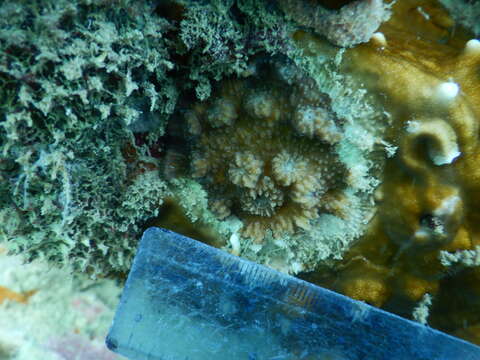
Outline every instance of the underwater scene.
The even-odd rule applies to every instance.
[[[414,321],[414,328],[443,332],[473,350],[480,345],[480,0],[4,0],[0,2],[0,360],[106,360],[125,359],[106,338],[115,315],[128,308],[126,294],[155,293],[159,299],[183,279],[195,280],[192,291],[176,293],[202,318],[221,309],[221,325],[232,329],[239,318],[222,296],[238,292],[242,320],[255,317],[250,296],[266,295],[261,315],[275,313],[277,332],[285,337],[287,327],[277,315],[287,313],[302,320],[302,330],[318,321],[301,313],[315,314],[322,307],[310,306],[303,293],[288,294],[288,311],[274,301],[285,284],[305,284],[356,304],[375,307],[379,325],[387,316]],[[335,353],[335,347],[360,346],[339,332],[331,351],[312,353],[298,344],[312,344],[318,331],[301,331],[288,338],[297,346],[277,356],[268,351],[249,354],[244,360],[414,359],[386,353],[393,340],[386,332],[383,346],[362,355]],[[135,260],[153,264],[155,281],[134,285],[134,258],[150,227],[163,228],[192,239],[170,247],[154,246]],[[218,359],[205,355],[217,329],[200,331],[193,318],[184,315],[183,324],[201,339],[194,353],[166,345],[167,352],[146,354],[150,360]],[[260,290],[235,277],[243,271],[220,267],[223,256],[278,275],[278,290]],[[168,263],[178,254],[187,267],[211,256],[216,259],[190,273]],[[259,335],[237,336],[234,343],[269,348]],[[184,343],[173,329],[179,314],[163,312],[173,326],[165,328],[173,343]],[[204,279],[215,281],[221,272],[226,285],[207,289]],[[194,250],[204,244],[223,251],[219,254]],[[324,323],[335,322],[338,316],[332,309]],[[126,321],[124,339],[135,329]],[[471,359],[459,353],[444,359]],[[162,320],[151,312],[148,318],[157,324]],[[150,307],[138,299],[132,307]],[[226,346],[224,359],[234,359]]]

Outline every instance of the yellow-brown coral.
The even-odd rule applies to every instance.
[[[322,128],[323,134],[313,139],[302,132],[296,133],[297,123],[305,119],[309,120],[310,114],[297,115],[306,112],[301,108],[297,108],[298,99],[302,96],[299,89],[292,87],[291,101],[282,93],[274,87],[268,92],[257,85],[248,84],[251,88],[246,92],[244,83],[240,80],[232,80],[221,88],[221,98],[202,108],[196,107],[196,115],[201,121],[204,131],[199,140],[195,159],[193,163],[194,174],[207,180],[208,188],[215,189],[217,198],[221,193],[222,205],[229,203],[231,209],[244,223],[243,235],[261,241],[268,230],[278,237],[284,233],[293,233],[296,228],[309,229],[309,220],[318,218],[318,211],[326,211],[322,207],[322,196],[342,191],[345,186],[341,176],[347,171],[336,157],[330,145],[338,135],[337,120],[331,111],[323,110],[327,103],[321,104],[322,96],[314,97],[309,106],[315,111],[323,111],[324,122],[329,122],[331,131],[327,128]],[[220,112],[217,103],[230,104],[228,108],[224,107],[225,113]],[[209,115],[213,111],[219,119],[212,123]],[[229,121],[219,120],[226,117]],[[303,98],[302,103],[309,101]]]
[[[366,295],[359,295],[371,278],[382,279],[387,286],[382,299],[375,302],[392,310],[391,303],[402,304],[403,311],[418,302],[427,294],[432,295],[432,308],[429,319],[432,325],[457,334],[468,333],[456,330],[465,326],[474,332],[478,328],[480,304],[478,300],[478,274],[473,270],[465,269],[466,262],[458,261],[447,267],[448,259],[472,254],[480,241],[480,218],[478,209],[480,189],[480,148],[479,135],[480,113],[480,41],[470,38],[468,33],[458,28],[453,32],[454,22],[436,1],[405,0],[394,4],[392,19],[381,27],[370,43],[345,52],[344,68],[357,76],[385,107],[392,120],[389,140],[399,147],[396,155],[386,163],[384,182],[376,193],[379,209],[368,234],[347,254],[343,265],[338,268],[338,282],[330,286],[357,298],[376,303]],[[448,257],[448,253],[457,250],[471,251]],[[358,257],[365,259],[360,263],[353,262]],[[439,258],[442,252],[444,262]]]
[[[476,193],[467,190],[466,183],[476,189],[480,185],[472,168],[479,168],[473,164],[479,153],[478,134],[480,111],[478,96],[480,88],[480,54],[477,49],[476,40],[469,40],[461,33],[444,44],[440,43],[439,38],[448,35],[448,27],[453,24],[434,2],[423,3],[421,8],[419,1],[406,1],[394,7],[394,18],[380,29],[388,42],[386,46],[378,47],[375,42],[364,46],[349,55],[357,71],[363,71],[371,88],[387,95],[384,102],[387,109],[395,119],[395,129],[400,135],[398,155],[387,169],[386,181],[380,190],[383,194],[380,215],[384,230],[392,241],[400,245],[405,252],[432,251],[453,242],[460,230],[474,236],[472,225],[468,223],[468,212],[474,213],[471,203]],[[411,14],[414,25],[409,30],[399,20],[407,14]],[[431,18],[424,17],[429,13]]]
[[[352,139],[357,133],[364,134],[372,144],[375,137],[359,125],[348,119],[339,117],[332,107],[332,101],[304,71],[284,59],[254,62],[255,76],[239,79],[233,78],[222,82],[215,93],[213,100],[196,104],[185,112],[185,121],[193,147],[192,162],[192,173],[204,187],[208,193],[211,210],[216,211],[219,220],[231,216],[242,221],[240,248],[258,251],[258,247],[249,248],[252,239],[263,246],[274,242],[278,248],[288,250],[281,259],[268,254],[268,265],[291,272],[296,272],[332,255],[339,257],[348,244],[359,236],[370,218],[372,190],[378,181],[369,173],[372,162],[366,158],[371,146],[358,145]]]

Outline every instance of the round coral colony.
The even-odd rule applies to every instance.
[[[211,209],[222,209],[217,215],[222,219],[227,213],[237,216],[243,223],[242,235],[261,243],[268,232],[277,238],[285,234],[292,234],[301,229],[309,229],[311,220],[318,218],[320,213],[332,213],[340,217],[343,210],[325,203],[329,199],[337,198],[346,186],[342,179],[347,171],[332,147],[341,139],[341,122],[330,108],[326,96],[312,86],[308,91],[293,80],[296,76],[290,77],[288,83],[279,75],[286,65],[271,62],[264,75],[256,79],[232,79],[223,81],[212,100],[188,110],[185,121],[193,127],[194,154],[192,163],[193,173],[204,186],[215,205]],[[292,66],[289,72],[300,72]]]

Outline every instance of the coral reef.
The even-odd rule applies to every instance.
[[[360,43],[367,42],[382,23],[390,17],[389,5],[384,4],[382,0],[357,0],[349,4],[345,5],[338,10],[330,10],[313,1],[305,0],[278,0],[280,7],[291,17],[300,24],[312,28],[317,33],[324,36],[331,42],[336,45],[344,47],[351,47]]]
[[[201,231],[193,232],[202,239],[218,246],[233,245],[244,220],[243,232],[259,240],[269,233],[262,249],[241,239],[241,252],[263,263],[278,263],[277,267],[292,272],[311,267],[327,258],[338,257],[361,234],[373,211],[370,199],[378,181],[373,175],[382,163],[369,157],[375,145],[381,143],[382,111],[368,102],[358,84],[336,72],[342,55],[324,42],[310,55],[308,34],[292,33],[295,28],[273,4],[249,0],[200,2],[187,0],[173,0],[155,4],[123,0],[114,6],[108,1],[77,0],[73,2],[61,1],[38,10],[39,3],[2,2],[0,73],[2,103],[0,115],[0,202],[0,237],[8,242],[10,252],[21,253],[29,261],[39,257],[56,264],[73,263],[75,271],[86,271],[92,276],[120,276],[128,270],[140,232],[150,224],[162,224],[166,220],[188,231],[188,226],[161,211],[181,213]],[[200,186],[183,167],[189,151],[177,120],[185,117],[192,139],[227,130],[239,136],[249,128],[235,130],[239,114],[261,127],[265,141],[271,135],[277,137],[277,143],[264,155],[261,144],[214,161],[230,161],[224,175],[231,182],[216,195]],[[217,95],[220,78],[245,78],[241,102],[232,93],[225,99]],[[262,61],[278,73],[272,80],[274,91],[256,81]],[[180,114],[193,102],[209,99],[209,109]],[[234,201],[227,196],[228,188],[246,190]],[[320,159],[304,155],[311,143]],[[283,90],[296,88],[299,104]],[[203,175],[201,158],[195,160],[197,175]],[[278,258],[271,258],[270,245],[277,249]],[[289,60],[271,60],[276,53]],[[290,107],[288,116],[281,113],[288,103]]]
[[[38,257],[57,264],[72,262],[76,271],[86,271],[92,276],[122,276],[128,269],[141,231],[150,224],[170,224],[212,244],[226,247],[260,262],[294,273],[328,259],[338,258],[354,239],[360,237],[374,210],[371,199],[384,154],[372,156],[386,122],[381,108],[370,103],[358,83],[336,72],[342,55],[333,46],[311,42],[307,33],[292,33],[295,28],[273,4],[250,0],[201,2],[186,0],[173,0],[155,4],[122,0],[112,7],[109,1],[59,1],[38,13],[36,3],[2,3],[1,36],[0,74],[2,102],[0,125],[1,156],[0,161],[0,234],[13,253],[22,253],[29,262]],[[265,141],[231,152],[223,158],[213,155],[221,142],[212,140],[201,149],[199,138],[231,133],[241,146],[240,136],[250,137],[250,122],[254,122]],[[194,153],[211,157],[195,159],[195,172],[205,189],[184,169],[191,137],[198,146]],[[209,171],[228,160],[223,176],[229,181],[215,193]],[[218,93],[228,91],[219,81],[228,77],[225,81],[244,86],[242,98]],[[262,79],[273,82],[271,88],[260,83],[262,66],[270,71]],[[179,119],[184,118],[191,134],[183,135]],[[229,190],[242,192],[242,196],[230,197]],[[310,145],[319,158],[306,154]],[[184,113],[193,101],[199,105]],[[256,238],[262,246],[244,239]],[[269,145],[269,136],[274,136],[276,143]],[[199,231],[191,230],[191,222]]]
[[[162,225],[287,273],[318,270],[301,276],[361,300],[480,343],[479,192],[480,47],[477,3],[469,1],[403,0],[386,4],[379,0],[360,0],[329,10],[318,1],[196,0],[135,1],[131,0],[19,1],[7,0],[0,5],[0,168],[0,240],[6,240],[10,251],[30,261],[41,259],[57,265],[71,263],[72,271],[121,278],[129,267],[140,233],[149,225]],[[1,299],[26,301],[31,294],[1,287]],[[69,337],[65,341],[79,344],[83,340]]]

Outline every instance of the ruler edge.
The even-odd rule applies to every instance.
[[[241,257],[233,255],[225,251],[168,229],[153,226],[146,229],[143,233],[138,245],[136,254],[133,261],[113,319],[105,340],[105,343],[108,349],[125,357],[125,355],[117,352],[118,345],[113,342],[110,336],[115,325],[115,321],[123,304],[127,302],[126,294],[132,270],[137,267],[141,267],[137,263],[141,260],[140,253],[156,245],[150,240],[153,238],[160,238],[164,233],[172,234],[176,237],[181,237],[185,242],[194,244],[203,250],[208,251],[212,251],[218,255],[240,263],[255,267],[259,267],[264,271],[269,271],[274,273],[277,278],[285,278],[286,284],[291,283],[295,283],[300,285],[296,288],[303,287],[311,291],[322,292],[329,295],[331,299],[338,299],[345,303],[345,299],[352,307],[356,306],[360,309],[365,309],[365,313],[372,311],[385,318],[398,323],[404,323],[417,328],[420,333],[423,330],[427,330],[434,335],[440,336],[459,345],[463,345],[472,350],[478,350],[480,360],[480,346],[415,321],[407,319],[395,314],[373,306],[362,301],[356,300],[334,291],[281,272],[277,270]],[[150,357],[152,355],[143,353],[150,359],[154,359]],[[162,360],[162,357],[155,357],[155,359]],[[141,352],[138,348],[132,351]]]

